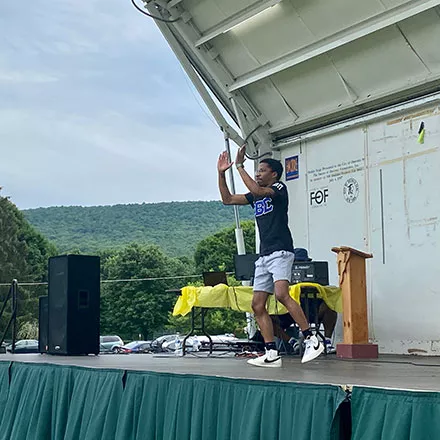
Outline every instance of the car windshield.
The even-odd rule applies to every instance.
[[[101,342],[119,342],[119,338],[115,336],[105,336],[100,338],[101,340]]]
[[[133,348],[139,345],[139,342],[137,341],[132,341],[134,342],[130,342],[130,343],[125,345],[125,347],[129,348]]]
[[[21,340],[16,342],[16,346],[20,346],[33,345],[38,344],[38,341],[36,340]]]

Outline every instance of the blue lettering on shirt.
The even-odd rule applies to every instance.
[[[265,198],[261,200],[255,201],[255,216],[258,217],[265,215],[273,211],[274,208],[272,204],[271,205],[272,199],[269,197],[265,197]]]

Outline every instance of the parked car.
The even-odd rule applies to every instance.
[[[224,346],[228,346],[235,343],[239,339],[237,338],[236,338],[234,334],[230,333],[224,333],[226,334],[216,335],[211,335],[211,339],[213,343],[214,344],[218,347]],[[208,347],[209,347],[209,339],[205,336],[199,336],[199,339],[201,343],[203,348]]]
[[[108,336],[100,336],[100,352],[102,353],[111,352],[116,353],[118,352],[118,348],[124,345],[123,341],[119,336],[115,335],[112,335]]]
[[[162,345],[162,350],[165,351],[175,351],[176,349],[176,342],[178,339],[180,347],[182,345],[184,338],[184,336],[178,336],[177,339],[175,338],[171,340],[165,341]],[[196,340],[193,336],[190,336],[186,341],[185,346],[187,351],[194,351],[192,350],[198,351],[201,347],[202,344],[198,338],[198,336]],[[197,346],[197,348],[194,347]]]
[[[157,352],[167,351],[168,350],[164,350],[164,344],[169,343],[167,342],[175,341],[176,337],[176,336],[180,338],[182,336],[174,334],[170,334],[172,335],[164,335],[159,337],[152,341],[151,346],[152,351]]]
[[[119,352],[122,353],[143,353],[147,352],[151,350],[151,342],[153,341],[133,341],[129,343],[120,347],[119,348]]]
[[[15,345],[15,349],[14,353],[18,354],[25,353],[39,353],[39,345],[38,340],[28,339],[23,339],[25,340],[21,340],[17,341]],[[6,351],[11,353],[12,351],[12,344],[11,344],[6,347]]]
[[[227,333],[220,335],[211,335],[211,340],[213,344],[216,349],[226,349],[237,344],[239,340],[234,334]],[[186,341],[186,349],[189,351],[209,350],[210,346],[210,342],[208,337],[204,335],[199,336],[190,336]],[[176,348],[176,337],[167,340],[162,343],[162,351],[174,351]],[[177,336],[181,343],[183,342],[184,336]]]

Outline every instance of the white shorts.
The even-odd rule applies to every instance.
[[[266,292],[272,294],[274,293],[274,282],[281,280],[286,280],[291,282],[292,272],[292,267],[294,260],[294,253],[287,251],[276,251],[271,254],[266,256],[261,256],[255,263],[255,272],[253,290]]]

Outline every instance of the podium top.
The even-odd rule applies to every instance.
[[[350,252],[361,257],[365,258],[365,259],[369,258],[373,258],[373,255],[369,253],[365,253],[359,250],[346,246],[342,246],[338,247],[333,247],[331,250],[336,253],[343,252]]]

